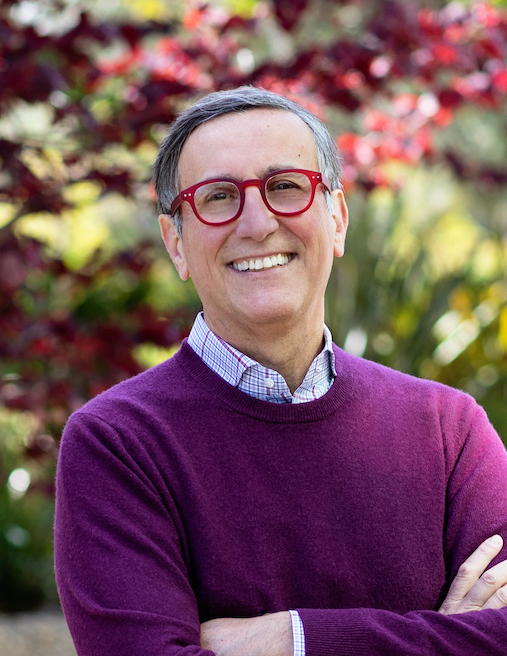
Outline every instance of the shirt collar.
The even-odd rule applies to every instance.
[[[210,368],[228,383],[257,398],[277,403],[310,401],[320,397],[330,388],[336,376],[336,368],[331,333],[325,324],[323,327],[324,347],[311,364],[301,386],[292,395],[283,377],[279,373],[268,368],[236,349],[212,332],[207,325],[202,311],[196,318],[188,339],[188,344]]]

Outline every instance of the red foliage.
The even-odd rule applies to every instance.
[[[307,0],[273,0],[273,4],[275,8],[275,14],[280,24],[285,30],[290,31],[295,27],[300,18],[301,13],[303,12],[307,5]]]
[[[181,341],[187,334],[193,315],[192,310],[186,308],[161,318],[138,292],[144,285],[153,257],[151,245],[141,244],[132,252],[120,253],[106,263],[89,265],[87,269],[77,272],[67,269],[61,262],[46,255],[41,244],[31,239],[18,240],[8,228],[0,231],[0,356],[3,378],[0,382],[0,401],[7,407],[35,412],[45,427],[45,432],[57,439],[67,415],[93,396],[126,378],[140,372],[141,368],[131,354],[135,346],[147,342],[166,347]],[[114,281],[116,276],[127,273],[138,282],[121,301],[111,302],[97,291],[97,281]],[[53,308],[55,291],[51,287],[59,282],[63,284],[68,300],[66,307]]]

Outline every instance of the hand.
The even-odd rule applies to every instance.
[[[502,537],[496,535],[483,542],[477,549],[460,567],[445,599],[438,612],[445,615],[456,614],[485,609],[498,609],[507,606],[507,560],[502,561],[487,571],[485,569],[501,550],[503,543]]]
[[[221,618],[208,621],[201,625],[201,647],[212,651],[219,656],[292,656],[293,652],[292,624],[289,612],[281,612],[252,618]]]

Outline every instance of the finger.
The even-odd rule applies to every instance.
[[[460,600],[468,593],[490,563],[502,549],[503,541],[499,535],[494,535],[482,543],[464,562],[460,567],[452,584],[449,591],[448,597],[451,596],[456,599]]]
[[[449,591],[439,611],[442,613],[449,614],[456,611],[458,606],[476,583],[486,568],[490,563],[498,554],[502,548],[503,542],[502,538],[498,535],[494,535],[482,543],[463,563],[460,567],[449,589]]]
[[[503,561],[490,569],[483,573],[479,580],[473,587],[466,597],[466,603],[473,608],[484,608],[490,599],[501,590],[503,586],[507,585],[507,561]],[[503,593],[497,596],[497,603],[501,603],[503,597]]]
[[[483,609],[499,609],[503,608],[507,606],[507,585],[505,585],[497,590],[493,596],[484,604]]]

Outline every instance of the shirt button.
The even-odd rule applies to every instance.
[[[271,378],[267,378],[266,380],[265,378],[265,386],[269,389],[273,388],[274,386],[274,382]]]

